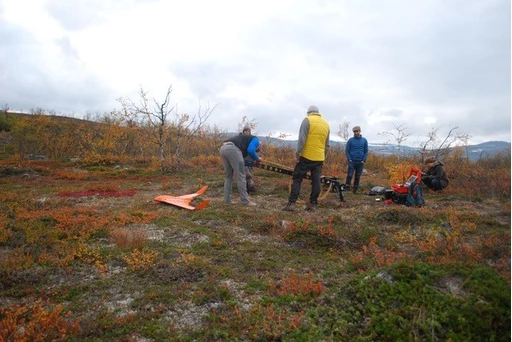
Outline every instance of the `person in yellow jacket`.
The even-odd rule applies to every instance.
[[[293,173],[293,181],[287,204],[283,209],[285,211],[295,211],[296,202],[299,196],[302,182],[308,172],[311,172],[311,182],[312,188],[308,204],[305,210],[312,211],[316,210],[321,189],[321,178],[322,170],[330,140],[330,128],[328,123],[321,115],[317,106],[311,105],[307,111],[307,116],[302,122],[300,127],[295,160],[296,164]]]

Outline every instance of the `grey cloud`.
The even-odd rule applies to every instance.
[[[159,0],[125,0],[121,1],[113,0],[75,0],[71,1],[65,0],[51,0],[47,2],[46,9],[51,16],[66,30],[71,31],[78,31],[94,24],[108,21],[111,16],[115,16],[117,12],[129,9],[138,4],[148,4],[152,2],[156,2]]]
[[[75,0],[71,1],[61,0],[51,0],[46,7],[48,12],[64,29],[72,31],[83,29],[92,24],[100,19],[100,13],[98,13],[99,6],[97,1],[83,0]]]
[[[38,53],[39,47],[31,34],[13,27],[2,25],[0,29],[8,37],[0,48],[0,63],[3,67],[0,71],[0,103],[9,105],[12,109],[28,111],[32,109],[39,108],[65,113],[93,110],[105,108],[106,103],[111,102],[109,98],[110,91],[101,85],[100,81],[91,75],[85,74],[82,70],[82,66],[68,40],[64,38],[60,41],[62,49],[66,54],[63,59],[67,65],[60,66],[73,77],[65,78],[57,78],[52,73],[52,66],[47,64],[45,60],[41,59]]]
[[[199,98],[205,98],[210,97],[223,91],[230,83],[235,82],[246,84],[250,84],[258,81],[258,76],[248,63],[239,62],[235,61],[229,65],[213,61],[211,62],[202,62],[198,64],[191,65],[186,63],[175,63],[168,69],[177,77],[185,80],[189,83],[193,91],[197,94]]]
[[[390,37],[388,41],[390,49],[382,48],[381,50],[384,66],[388,67],[399,81],[404,81],[414,93],[430,101],[443,100],[450,96],[470,97],[494,92],[499,89],[510,94],[510,2],[501,1],[498,6],[485,9],[484,13],[471,11],[472,4],[456,2],[457,6],[443,5],[444,12],[432,11],[424,15],[430,19],[426,24],[424,30],[413,36],[404,35],[409,41],[400,41],[403,37]]]

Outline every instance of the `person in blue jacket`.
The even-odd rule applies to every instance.
[[[251,155],[247,155],[244,159],[246,178],[247,189],[248,193],[252,193],[256,191],[256,184],[254,181],[254,176],[253,169],[255,162]],[[240,134],[248,135],[252,134],[250,126],[244,126],[243,130]],[[256,149],[256,152],[259,153],[261,149],[261,141],[260,144]]]
[[[361,132],[360,126],[354,126],[353,129],[354,136],[349,139],[346,144],[345,151],[348,163],[348,168],[346,180],[346,189],[349,190],[350,188],[351,182],[355,172],[354,182],[352,190],[355,195],[359,187],[360,178],[363,171],[364,165],[366,161],[368,153],[368,143],[366,138],[362,137]]]

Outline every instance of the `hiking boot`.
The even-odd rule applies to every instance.
[[[313,212],[317,210],[318,205],[314,203],[309,202],[304,210],[309,211]]]
[[[251,201],[248,202],[242,205],[247,206],[257,206],[257,204]]]
[[[350,184],[345,184],[347,185],[344,185],[343,191],[350,191]]]
[[[284,211],[294,211],[296,206],[296,204],[291,202],[289,202],[285,205],[286,206],[281,209]]]
[[[358,190],[357,186],[356,188],[355,186],[352,191],[354,195],[355,194],[356,194]]]

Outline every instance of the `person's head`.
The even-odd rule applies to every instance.
[[[434,156],[430,156],[426,158],[425,163],[427,165],[430,167],[434,165],[436,161],[436,157]]]
[[[354,137],[359,137],[361,133],[361,129],[360,126],[354,126],[352,130],[354,134]]]
[[[308,106],[307,115],[314,114],[319,114],[319,110],[317,106],[313,105]]]
[[[244,126],[242,133],[245,135],[251,135],[251,130],[250,126]]]

